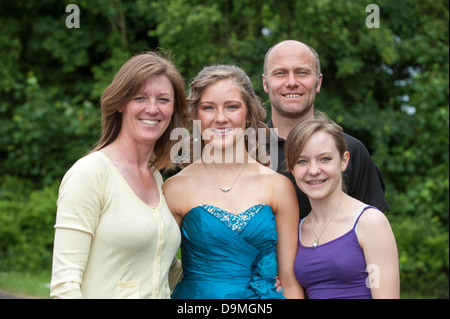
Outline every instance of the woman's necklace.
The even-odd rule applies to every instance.
[[[312,247],[315,248],[319,245],[319,239],[322,235],[327,227],[330,223],[339,210],[342,204],[344,197],[343,195],[342,198],[342,199],[338,207],[335,211],[330,219],[324,227],[319,235],[317,235],[316,231],[315,231],[313,218],[311,218],[312,229],[314,234],[316,237],[315,241],[313,242]],[[314,215],[314,212],[313,213]]]
[[[220,188],[223,192],[228,192],[232,190],[232,188],[237,180],[240,176],[245,168],[248,162],[246,162],[237,176],[231,185],[232,186],[226,187],[221,186],[216,177],[209,169],[204,162],[202,162],[204,166],[211,175],[216,183],[217,183]]]

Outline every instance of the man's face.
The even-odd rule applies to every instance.
[[[317,78],[316,71],[316,60],[314,55],[310,49],[305,45],[299,42],[293,41],[287,41],[280,44],[273,48],[267,59],[265,73],[263,76],[263,83],[265,92],[269,94],[269,98],[272,106],[272,112],[277,112],[282,116],[290,118],[301,117],[309,113],[313,114],[313,109],[316,93],[319,93],[322,79],[322,74]]]

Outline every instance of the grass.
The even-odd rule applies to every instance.
[[[0,272],[0,290],[11,294],[24,296],[26,297],[40,299],[49,299],[50,290],[49,289],[51,274],[49,273],[44,273],[32,274],[28,273],[24,274],[11,272],[12,273]],[[434,297],[428,296],[423,296],[419,294],[406,291],[402,291],[401,298],[404,299],[434,299]]]
[[[24,296],[33,298],[42,299],[50,299],[50,287],[51,271],[46,272],[38,273],[28,273],[6,272],[0,272],[0,290],[11,294]],[[181,250],[179,249],[177,253],[177,257],[181,260]]]
[[[32,274],[28,273],[0,272],[0,290],[13,294],[18,295],[24,296],[32,298],[43,299],[48,299],[50,291],[50,283],[51,273],[34,273]]]

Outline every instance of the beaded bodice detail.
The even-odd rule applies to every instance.
[[[238,214],[233,214],[221,208],[215,206],[209,205],[200,205],[212,215],[219,219],[236,233],[238,234],[246,227],[247,223],[251,220],[253,216],[259,212],[264,205],[260,203],[259,205],[255,205],[242,212]]]

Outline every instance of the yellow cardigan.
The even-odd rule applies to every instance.
[[[163,180],[160,173],[155,169],[153,174],[158,185],[160,196],[159,207],[152,207],[143,202],[134,192],[107,156],[100,152],[94,152],[78,160],[66,174],[61,182],[57,204],[57,211],[51,286],[51,298],[170,298],[170,289],[168,279],[169,267],[173,268],[171,285],[174,286],[181,276],[181,266],[175,255],[179,247],[181,238],[179,228],[167,206],[161,188]]]

